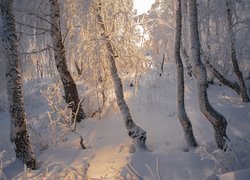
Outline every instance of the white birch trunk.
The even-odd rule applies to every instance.
[[[100,26],[103,31],[102,36],[105,42],[108,53],[110,71],[114,84],[117,103],[122,114],[125,125],[128,132],[128,134],[133,140],[133,142],[137,150],[147,150],[146,143],[146,131],[144,130],[134,122],[128,106],[124,98],[122,81],[121,80],[117,71],[116,62],[115,62],[117,57],[115,54],[115,50],[108,35],[106,34],[106,30],[104,22],[101,13],[101,8],[102,4],[99,0],[100,3],[98,5],[98,10],[97,19]]]
[[[51,8],[51,31],[53,46],[54,53],[56,65],[58,72],[64,87],[65,95],[66,102],[72,110],[72,119],[73,121],[77,108],[77,107],[80,102],[77,90],[76,84],[73,79],[68,69],[66,62],[66,51],[63,42],[60,27],[60,10],[58,2],[58,0],[49,0]],[[85,118],[85,114],[83,110],[81,105],[80,104],[80,109],[78,114],[77,115],[77,122],[79,122],[83,119]]]
[[[191,78],[193,74],[192,65],[191,65],[188,53],[189,45],[189,37],[188,20],[188,13],[187,0],[182,0],[181,3],[182,3],[181,10],[181,11],[183,15],[182,22],[182,26],[183,28],[181,30],[182,34],[181,39],[182,37],[181,46],[181,53],[185,61],[186,69],[187,69],[187,73]]]
[[[36,165],[36,160],[34,152],[31,146],[26,124],[27,120],[23,99],[22,92],[21,78],[19,60],[17,48],[17,43],[18,45],[15,26],[14,21],[13,8],[12,6],[14,1],[10,0],[0,0],[1,6],[3,26],[2,33],[2,40],[4,49],[3,53],[5,57],[6,69],[7,91],[9,106],[11,125],[10,133],[11,133],[10,137],[11,141],[15,144],[16,157],[22,160],[26,164],[29,169],[34,169]]]
[[[209,12],[207,19],[205,26],[206,26],[206,31],[207,29],[206,33],[205,42],[206,40],[205,44],[207,45],[207,48],[210,52],[211,50],[210,40],[211,36],[211,30],[210,26],[211,16]],[[211,0],[207,0],[207,7],[210,11],[211,5]]]
[[[231,0],[227,0],[226,2],[227,14],[227,20],[228,28],[230,43],[231,61],[232,62],[234,71],[239,81],[240,90],[240,94],[243,102],[248,102],[250,101],[245,84],[242,73],[239,68],[237,60],[236,52],[235,41],[235,36],[232,27],[233,18],[232,7],[232,2]]]
[[[190,49],[191,57],[194,69],[197,79],[198,97],[199,103],[199,107],[204,116],[208,119],[211,124],[213,125],[215,132],[214,131],[215,138],[218,148],[223,149],[227,148],[226,147],[226,140],[228,139],[226,133],[227,122],[224,116],[215,110],[211,105],[208,99],[207,90],[207,79],[206,70],[201,60],[200,55],[200,45],[198,28],[197,7],[196,0],[189,0],[189,14],[190,42]]]
[[[197,143],[194,136],[192,128],[192,125],[187,115],[185,108],[184,88],[184,75],[183,64],[180,55],[180,49],[182,30],[181,19],[182,21],[181,6],[181,0],[177,0],[176,15],[176,21],[175,40],[174,52],[177,71],[177,112],[178,118],[182,126],[187,144],[191,147],[196,147]]]

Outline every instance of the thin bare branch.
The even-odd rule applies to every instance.
[[[25,52],[19,54],[25,55],[38,54],[49,50],[53,47],[50,46],[45,47],[47,48],[41,49],[34,49],[30,52]]]

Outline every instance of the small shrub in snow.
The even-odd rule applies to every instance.
[[[49,121],[49,125],[48,126],[52,144],[56,144],[65,140],[64,135],[71,131],[70,125],[71,121],[71,109],[67,107],[63,98],[64,98],[63,94],[61,93],[61,89],[60,84],[56,83],[54,84],[49,85],[46,91],[42,91],[43,96],[47,99],[49,107],[50,107],[51,111],[47,112],[48,117]]]
[[[150,175],[149,177],[143,177],[143,175],[138,172],[131,163],[127,164],[126,166],[127,172],[128,170],[127,177],[128,179],[132,180],[137,179],[135,180],[151,179],[160,180],[165,179],[167,178],[162,178],[161,171],[160,173],[159,160],[157,156],[156,160],[156,164],[155,169],[154,169],[147,164],[145,164],[145,166]]]
[[[88,162],[84,161],[83,161],[81,166],[74,167],[63,163],[54,164],[51,168],[50,166],[50,171],[47,167],[45,174],[43,175],[43,179],[59,179],[66,180],[71,179],[75,180],[80,179],[86,179],[86,175],[88,168]]]
[[[228,147],[228,151],[224,151],[220,149],[211,150],[210,148],[204,145],[201,146],[196,149],[196,153],[198,153],[201,158],[201,160],[208,159],[214,162],[215,166],[214,168],[214,172],[220,174],[241,169],[240,161],[239,161],[238,157],[235,152],[233,148],[230,144],[231,143],[227,143]]]
[[[73,132],[77,135],[79,136],[80,142],[82,149],[86,149],[86,148],[83,143],[83,138],[81,134],[76,130],[76,117],[78,116],[75,116],[73,125],[71,121],[72,117],[71,109],[69,107],[70,105],[67,106],[64,102],[62,92],[61,94],[61,89],[59,84],[51,84],[53,85],[49,85],[47,91],[42,92],[45,97],[47,98],[48,104],[51,110],[51,111],[47,112],[47,113],[49,120],[49,125],[51,141],[52,143],[57,144],[58,142],[62,142],[66,140],[65,135],[71,132]],[[77,107],[76,114],[80,113],[79,112],[80,105],[83,101],[80,101]]]

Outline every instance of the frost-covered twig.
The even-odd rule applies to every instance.
[[[75,116],[74,117],[74,123],[73,127],[72,132],[76,133],[79,137],[80,139],[80,144],[82,148],[82,149],[86,149],[85,145],[83,143],[83,138],[81,134],[76,130],[76,124],[77,116],[79,112],[81,104],[82,103],[84,99],[82,99],[78,104]]]
[[[154,174],[152,170],[147,163],[146,165],[145,163],[145,166],[149,172],[153,179],[154,179]]]
[[[47,19],[39,15],[34,12],[22,9],[13,8],[13,10],[17,12],[21,12],[25,14],[25,15],[29,15],[33,17],[37,18],[44,21],[45,22],[46,22],[51,25],[52,23]]]
[[[53,121],[51,117],[51,114],[48,112],[47,111],[48,118],[50,122],[50,126],[51,124],[53,135],[54,133],[55,144],[57,144],[57,136],[54,125]],[[53,142],[52,141],[52,143],[53,143]]]
[[[34,49],[30,52],[25,52],[19,53],[23,55],[37,54],[42,53],[51,49],[53,47],[48,46],[42,49]]]
[[[231,146],[229,148],[229,145],[231,144],[227,143],[228,149],[226,152],[222,150],[219,149],[211,150],[206,146],[200,146],[196,151],[200,156],[202,160],[204,159],[208,159],[214,162],[216,171],[218,171],[218,173],[225,173],[227,172],[241,169],[241,167],[239,159],[235,153],[235,152]]]
[[[86,149],[85,145],[83,143],[83,138],[81,134],[76,130],[76,125],[77,115],[79,112],[81,103],[82,103],[84,99],[82,99],[78,104],[76,112],[74,117],[73,124],[73,129],[66,119],[66,117],[64,117],[64,115],[55,107],[53,108],[57,110],[60,115],[64,120],[64,121],[71,130],[71,132],[72,132],[78,135],[80,139],[80,144],[82,148],[82,149]]]
[[[72,125],[70,120],[72,119],[71,113],[69,113],[68,108],[64,109],[60,106],[62,101],[62,95],[60,94],[60,90],[59,86],[56,85],[48,88],[47,92],[43,92],[44,96],[47,98],[48,102],[49,105],[52,110],[52,112],[48,112],[48,116],[51,126],[53,134],[57,143],[57,137],[62,137],[71,132],[72,132],[78,135],[80,140],[80,144],[82,148],[82,149],[86,149],[86,148],[83,142],[83,138],[81,134],[76,130],[76,126],[77,116],[80,111],[81,103],[82,103],[84,99],[83,99],[78,103],[76,111],[74,115],[73,121],[73,125]],[[63,135],[57,135],[56,126],[59,126],[60,128],[64,128],[64,130]],[[56,118],[56,120],[54,120],[53,121],[52,116],[55,112]],[[60,119],[62,119],[62,122],[60,122]]]
[[[62,115],[64,114],[60,111],[62,110],[59,110],[52,102],[50,105],[53,109],[55,111],[61,116],[67,126],[71,128],[70,125],[67,120],[67,116],[66,118],[65,115]]]
[[[84,99],[83,99],[78,103],[76,112],[74,118],[73,132],[74,131],[76,131],[76,124],[77,116],[79,112],[81,103],[82,103]]]
[[[137,178],[139,179],[137,180],[143,180],[143,177],[136,171],[132,165],[133,164],[127,164],[126,166],[127,170]]]
[[[163,180],[162,179],[159,168],[159,159],[160,158],[156,157],[156,169],[157,175],[159,179],[159,180]]]

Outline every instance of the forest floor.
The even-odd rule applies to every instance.
[[[126,87],[126,98],[135,121],[147,131],[147,144],[149,151],[145,152],[135,152],[125,129],[121,114],[115,105],[109,108],[101,118],[89,118],[77,124],[77,131],[83,136],[87,149],[81,149],[78,136],[72,132],[66,131],[67,127],[51,122],[48,117],[49,107],[46,98],[41,94],[41,90],[45,90],[50,82],[36,82],[25,84],[25,102],[28,119],[28,125],[32,143],[36,153],[38,165],[37,170],[27,170],[20,161],[16,161],[13,146],[9,140],[9,116],[7,112],[0,112],[0,179],[117,179],[173,180],[200,180],[204,179],[239,180],[247,180],[250,176],[250,103],[242,103],[237,95],[231,90],[223,86],[213,85],[208,88],[210,103],[225,116],[228,122],[227,134],[230,139],[228,145],[231,150],[226,152],[217,149],[213,135],[213,130],[210,124],[200,112],[197,103],[195,81],[191,79],[186,87],[186,108],[192,123],[195,136],[199,145],[196,149],[189,149],[185,143],[181,126],[176,115],[176,83],[173,77],[166,74],[159,78],[155,73],[140,79],[137,93],[130,87]],[[2,175],[1,172],[1,159],[2,161]]]

